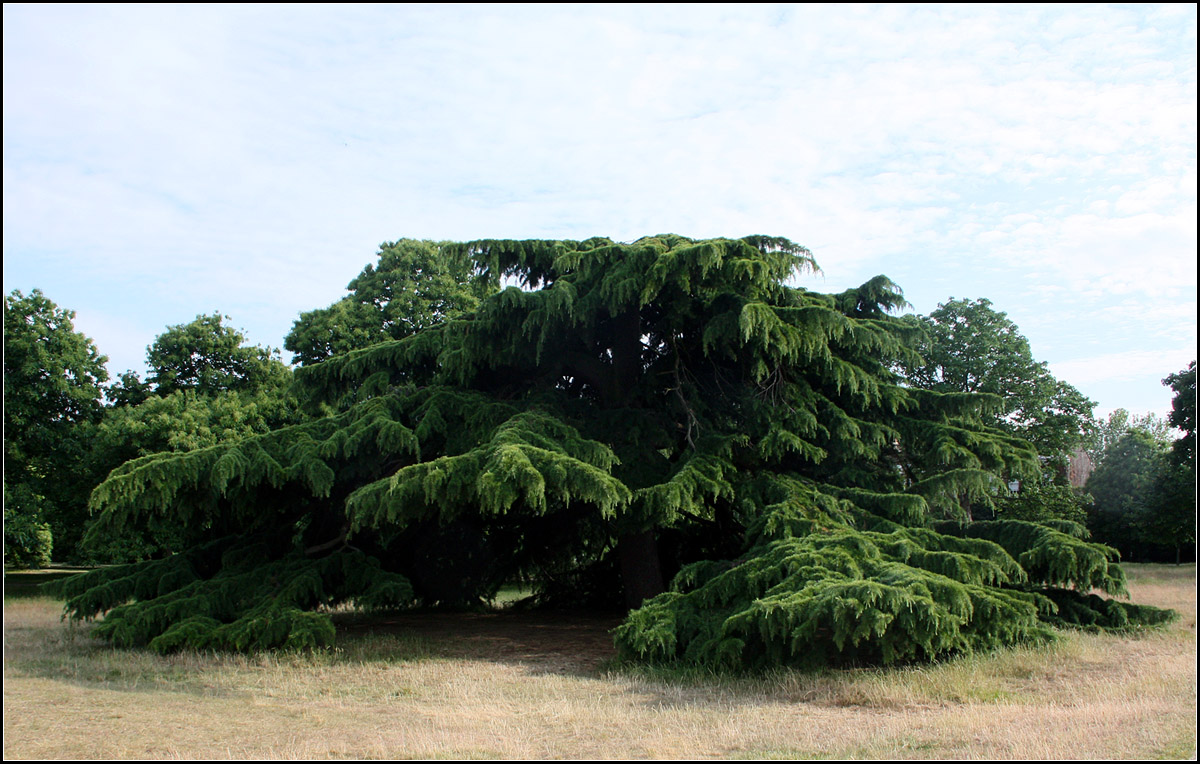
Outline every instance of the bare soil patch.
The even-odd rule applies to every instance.
[[[492,613],[405,613],[364,619],[352,617],[336,620],[340,638],[349,640],[362,636],[388,634],[403,638],[420,640],[431,653],[444,657],[453,657],[521,664],[539,671],[589,676],[594,675],[616,655],[611,631],[622,621],[620,615],[597,615],[575,612],[555,612],[501,611]]]

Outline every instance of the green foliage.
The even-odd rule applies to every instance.
[[[1179,614],[1172,610],[1167,610],[1109,599],[1071,589],[1047,589],[1043,594],[1055,603],[1056,610],[1045,619],[1054,626],[1080,628],[1094,631],[1107,630],[1115,631],[1132,630],[1163,625],[1178,620]]]
[[[137,406],[114,407],[89,434],[94,442],[93,456],[106,462],[119,464],[137,457],[168,451],[189,451],[264,433],[295,420],[286,398],[264,394],[255,395],[236,393],[206,396],[190,391],[178,390],[164,396],[153,396]]]
[[[215,313],[211,315],[199,315],[192,322],[168,327],[147,350],[147,362],[152,374],[147,381],[155,386],[155,392],[161,396],[188,389],[202,395],[228,391],[257,391],[267,388],[285,388],[290,382],[289,371],[278,358],[278,351],[245,344],[245,338],[242,333],[224,324],[228,317]]]
[[[5,560],[10,564],[36,564],[48,558],[52,542],[69,549],[78,537],[84,490],[80,485],[80,463],[86,447],[78,426],[98,419],[101,414],[101,384],[107,380],[105,361],[89,338],[73,330],[74,311],[61,309],[35,288],[27,297],[15,290],[4,299],[4,402]]]
[[[190,324],[168,327],[147,350],[152,376],[144,384],[130,371],[105,392],[111,403],[100,421],[83,426],[80,432],[90,447],[82,463],[82,474],[87,475],[85,496],[113,470],[128,461],[158,453],[192,451],[232,442],[300,421],[299,405],[290,391],[291,372],[270,349],[247,345],[242,334],[224,325],[224,316],[200,316]],[[116,528],[88,523],[88,530],[74,552],[75,561],[92,564],[138,561],[182,550],[209,530],[205,528],[182,528],[171,519],[152,516]]]
[[[198,546],[185,553],[142,563],[102,568],[50,585],[54,592],[67,598],[66,613],[76,619],[89,619],[106,612],[94,633],[120,646],[145,646],[162,653],[183,649],[216,649],[248,652],[274,648],[296,649],[329,646],[335,630],[327,613],[312,611],[352,600],[365,609],[404,607],[414,598],[410,584],[401,576],[381,570],[377,561],[347,546],[323,556],[313,556],[299,549],[277,549],[260,538],[243,539],[228,538]]]
[[[384,341],[401,339],[473,310],[484,296],[495,290],[495,280],[482,277],[476,272],[473,261],[460,251],[450,254],[445,245],[409,240],[381,244],[378,263],[367,267],[346,286],[352,293],[326,308],[302,313],[285,340],[284,347],[296,354],[293,362],[305,366]]]
[[[782,664],[806,666],[929,660],[955,653],[1052,638],[1048,625],[1084,625],[1113,629],[1167,622],[1173,612],[1121,603],[1082,593],[1097,588],[1114,595],[1125,594],[1125,580],[1114,550],[1082,540],[1087,532],[1078,524],[1059,521],[1056,528],[1026,522],[940,523],[933,530],[881,524],[888,532],[869,531],[826,519],[812,525],[770,522],[762,527],[788,530],[765,535],[739,559],[724,563],[702,562],[682,569],[669,591],[633,612],[616,633],[618,649],[625,659],[661,662],[677,661],[742,670]]]
[[[276,390],[249,392],[228,391],[205,395],[191,390],[177,390],[164,396],[151,395],[138,405],[115,406],[107,410],[102,421],[85,429],[91,447],[84,464],[97,484],[114,469],[129,461],[159,453],[193,451],[236,441],[299,421],[295,399]],[[152,516],[139,523],[130,523],[118,529],[86,533],[77,552],[78,561],[91,564],[136,561],[184,549],[192,538],[173,521]]]
[[[907,366],[904,372],[913,385],[930,390],[996,394],[1002,397],[1002,404],[991,423],[1027,440],[1036,447],[1040,455],[1061,460],[1086,439],[1091,428],[1094,404],[1072,386],[1053,377],[1044,363],[1036,361],[1027,340],[1005,313],[994,310],[989,300],[951,300],[918,321],[928,333],[918,348],[923,362]]]
[[[135,371],[126,371],[118,376],[117,380],[108,386],[104,391],[106,400],[112,407],[117,408],[137,405],[147,400],[154,392],[153,385],[149,382],[143,382]]]
[[[1109,453],[1123,437],[1134,431],[1138,431],[1149,437],[1154,443],[1167,444],[1170,440],[1170,423],[1152,412],[1144,415],[1133,415],[1125,408],[1117,408],[1104,420],[1098,422],[1088,440],[1087,452],[1094,466],[1099,467]]]
[[[681,570],[670,592],[649,601],[616,630],[617,647],[624,658],[648,661],[680,661],[738,670],[785,664],[809,667],[862,662],[874,663],[932,659],[951,653],[1050,637],[1039,621],[1039,611],[1053,608],[1036,594],[1000,587],[1008,583],[1024,583],[1024,571],[1005,550],[993,542],[953,537],[919,529],[898,528],[888,533],[866,532],[844,524],[794,537],[763,541],[738,560],[722,564],[700,563]]]
[[[994,417],[1005,403],[998,395],[913,388],[892,369],[913,361],[921,327],[888,314],[904,302],[898,288],[883,276],[835,296],[788,285],[816,264],[802,246],[772,237],[698,240],[665,234],[623,244],[600,238],[581,241],[398,242],[392,250],[456,263],[482,284],[518,283],[456,310],[430,308],[437,320],[298,369],[296,382],[311,405],[330,414],[178,453],[146,455],[118,467],[91,495],[100,534],[153,518],[188,535],[176,556],[77,584],[69,609],[77,618],[106,614],[97,631],[118,643],[166,648],[202,644],[240,649],[325,640],[312,609],[342,597],[365,603],[469,606],[490,599],[505,581],[534,580],[544,600],[577,584],[573,599],[622,593],[632,611],[617,637],[623,654],[646,660],[680,660],[731,667],[820,662],[917,660],[1046,636],[1047,586],[1122,588],[1112,550],[1083,540],[1077,526],[1009,523],[930,530],[931,519],[961,516],[962,502],[991,502],[1002,476],[1038,474],[1038,452]],[[140,592],[138,580],[163,582],[170,564],[222,536],[230,551],[197,552],[196,579]],[[390,577],[388,586],[342,587],[337,576],[372,559]],[[250,553],[264,539],[289,539],[286,549]]]
[[[1128,557],[1136,557],[1143,546],[1155,540],[1148,523],[1157,499],[1156,479],[1164,464],[1166,445],[1149,432],[1138,429],[1127,433],[1107,449],[1100,464],[1088,479],[1087,489],[1094,499],[1088,525],[1098,539],[1126,551]]]
[[[1095,500],[1088,522],[1097,537],[1126,551],[1130,557],[1164,557],[1160,550],[1172,551],[1176,563],[1180,561],[1184,549],[1195,545],[1196,507],[1195,478],[1195,362],[1185,369],[1162,380],[1176,392],[1167,423],[1151,415],[1131,420],[1122,409],[1111,417],[1103,452],[1099,456],[1099,465],[1087,483]],[[1168,425],[1183,431],[1183,435],[1171,442]]]
[[[18,453],[31,456],[53,451],[62,431],[72,423],[94,419],[100,410],[101,384],[108,379],[104,364],[107,359],[99,353],[90,339],[73,330],[74,311],[61,309],[35,288],[27,298],[15,289],[5,300],[4,328],[5,384],[5,430],[9,436],[21,435],[21,441],[11,441],[11,448],[23,448]]]
[[[1181,464],[1172,459],[1164,459],[1155,478],[1153,497],[1148,506],[1149,512],[1144,521],[1147,535],[1159,546],[1170,548],[1174,547],[1176,564],[1180,562],[1182,549],[1191,546],[1194,554],[1196,536],[1196,480],[1194,464]]]
[[[1059,522],[1051,525],[1013,520],[969,523],[939,523],[934,526],[937,531],[965,538],[985,539],[1000,545],[1019,563],[1030,584],[1048,588],[1070,587],[1083,592],[1097,589],[1112,595],[1127,595],[1125,575],[1117,563],[1119,556],[1114,548],[1085,541],[1084,529],[1079,524]]]
[[[997,518],[1038,522],[1064,520],[1083,525],[1087,522],[1087,508],[1091,503],[1091,497],[1073,487],[1038,481],[1025,481],[1018,492],[1001,495],[995,502]]]
[[[4,565],[19,568],[41,568],[50,564],[53,545],[53,534],[48,523],[39,519],[48,514],[44,508],[45,499],[32,493],[28,484],[17,484],[10,490],[6,478],[4,486]]]
[[[1185,433],[1173,444],[1173,449],[1179,462],[1195,467],[1196,417],[1196,362],[1192,361],[1186,369],[1168,376],[1162,380],[1164,385],[1171,387],[1175,394],[1172,401],[1172,410],[1168,418],[1169,425]]]

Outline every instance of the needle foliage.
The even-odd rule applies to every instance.
[[[211,541],[164,560],[96,571],[66,584],[69,615],[102,619],[98,632],[117,643],[169,650],[187,646],[238,649],[329,644],[333,632],[326,607],[343,601],[364,607],[463,606],[488,600],[508,580],[532,580],[542,601],[629,608],[616,645],[630,659],[735,668],[918,660],[1047,637],[1056,618],[1104,626],[1111,600],[1083,596],[1093,589],[1120,596],[1125,588],[1114,550],[1084,540],[1080,526],[962,522],[960,506],[990,502],[1001,476],[1037,474],[1037,452],[1024,439],[988,424],[1002,396],[914,389],[894,371],[917,363],[921,327],[892,315],[905,305],[899,288],[882,276],[839,294],[822,294],[797,285],[817,265],[808,250],[780,237],[695,240],[665,234],[625,244],[599,238],[582,241],[401,242],[395,246],[453,263],[463,282],[510,285],[431,325],[297,369],[298,392],[323,416],[265,434],[184,453],[152,455],[124,464],[93,492],[94,533],[157,516],[203,532]],[[1125,607],[1123,626],[1152,621],[1160,613]]]

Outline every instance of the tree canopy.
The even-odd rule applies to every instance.
[[[1195,424],[1195,361],[1187,369],[1167,376],[1162,382],[1175,391],[1171,414],[1166,422],[1153,415],[1132,418],[1122,408],[1115,411],[1101,430],[1104,446],[1087,486],[1094,499],[1087,523],[1098,538],[1126,552],[1129,557],[1141,559],[1162,558],[1161,550],[1171,551],[1177,564],[1185,548],[1194,547],[1196,517],[1194,436]],[[1168,425],[1182,431],[1183,435],[1172,442]]]
[[[998,404],[985,420],[989,424],[1033,443],[1045,468],[1040,478],[1023,480],[1012,474],[1015,491],[1001,490],[995,500],[981,507],[964,496],[963,510],[977,519],[1002,518],[1038,521],[1060,519],[1083,523],[1089,497],[1067,483],[1072,452],[1097,439],[1091,413],[1094,405],[1071,386],[1051,376],[1044,363],[1035,360],[1027,340],[1005,313],[996,311],[989,300],[952,299],[927,316],[913,318],[925,331],[918,339],[919,360],[902,368],[907,380],[916,387],[933,391],[985,394],[997,397]]]
[[[191,451],[264,433],[301,420],[297,400],[290,393],[292,373],[272,349],[249,344],[242,332],[227,326],[227,315],[200,315],[190,323],[167,327],[147,349],[148,379],[143,383],[134,372],[127,372],[104,392],[111,404],[98,421],[87,423],[80,431],[88,446],[80,474],[87,476],[88,493],[113,470],[129,460],[164,452]],[[188,529],[153,516],[128,524],[118,533],[86,533],[73,555],[74,561],[102,563],[127,562],[178,551],[203,534],[203,529]],[[79,526],[92,526],[90,519],[80,515]]]
[[[1175,394],[1172,400],[1172,410],[1168,418],[1169,425],[1183,432],[1182,436],[1177,439],[1173,446],[1178,462],[1195,467],[1196,417],[1196,362],[1192,360],[1187,369],[1167,376],[1162,382],[1173,390]]]
[[[1097,536],[1122,549],[1128,557],[1134,557],[1139,547],[1152,542],[1147,522],[1153,506],[1156,477],[1160,469],[1165,451],[1164,445],[1145,429],[1136,428],[1128,431],[1106,449],[1103,460],[1089,478],[1087,488],[1094,500],[1090,525]]]
[[[1122,407],[1111,412],[1106,419],[1097,422],[1088,441],[1087,451],[1095,467],[1099,467],[1116,444],[1130,432],[1138,431],[1143,433],[1156,443],[1167,444],[1170,440],[1170,425],[1167,420],[1151,412],[1141,415],[1132,414]]]
[[[338,355],[383,341],[400,339],[474,309],[485,295],[495,291],[497,281],[480,273],[466,252],[424,241],[403,240],[381,244],[377,263],[367,267],[346,286],[351,293],[326,308],[302,313],[285,339],[284,347],[295,354],[293,361],[300,365],[310,365]]]
[[[123,373],[115,384],[106,385],[105,361],[90,339],[72,329],[73,312],[59,308],[36,289],[27,297],[13,291],[5,305],[5,562],[21,566],[48,564],[51,552],[61,562],[104,563],[141,559],[180,548],[190,536],[175,525],[154,522],[130,523],[117,534],[87,535],[89,494],[112,470],[128,460],[160,452],[192,450],[238,439],[300,421],[297,401],[290,394],[291,370],[280,361],[276,351],[247,344],[243,334],[225,325],[222,315],[200,316],[188,324],[168,327],[146,351],[151,375],[145,383],[133,372]],[[150,525],[157,526],[157,544],[145,537]]]
[[[73,529],[67,518],[69,507],[80,492],[76,477],[85,446],[75,429],[78,424],[97,420],[102,412],[101,385],[107,381],[106,358],[100,354],[91,339],[73,329],[74,312],[60,308],[36,288],[27,296],[16,290],[6,296],[4,308],[4,515],[6,562],[20,564],[48,564],[54,540],[66,541]]]
[[[1037,475],[1037,450],[993,418],[1004,399],[972,392],[927,390],[910,386],[893,369],[915,362],[922,328],[890,314],[904,303],[900,290],[883,276],[836,295],[789,285],[817,265],[807,249],[777,237],[697,240],[664,234],[624,244],[600,238],[578,241],[399,242],[395,247],[466,266],[479,282],[515,284],[409,332],[299,368],[296,383],[310,402],[336,404],[327,415],[269,432],[182,453],[144,456],[120,467],[91,495],[100,533],[149,516],[205,532],[203,540],[167,559],[91,572],[63,583],[68,612],[81,619],[104,615],[95,632],[119,644],[240,649],[329,644],[334,626],[321,606],[349,601],[362,608],[468,604],[490,598],[506,580],[533,579],[540,600],[630,607],[616,638],[622,655],[644,661],[683,661],[725,667],[920,659],[1050,636],[1047,623],[1117,626],[1161,621],[1171,614],[1085,594],[1093,589],[1122,595],[1125,583],[1113,549],[1088,542],[1079,524],[951,521],[962,497],[988,503],[1003,475]]]
[[[1156,478],[1155,493],[1148,522],[1151,533],[1160,543],[1175,546],[1175,562],[1179,564],[1182,548],[1191,546],[1194,554],[1196,535],[1196,362],[1192,361],[1186,369],[1168,376],[1161,381],[1175,392],[1168,422],[1183,434],[1172,443],[1171,451],[1163,460]]]
[[[279,360],[277,351],[247,344],[243,333],[223,323],[229,318],[215,313],[211,315],[199,315],[192,322],[168,327],[147,350],[147,363],[152,373],[146,381],[153,385],[158,395],[167,395],[178,390],[190,390],[203,395],[226,391],[256,391],[266,387],[286,387],[290,382],[289,369]]]
[[[1041,456],[1062,458],[1084,442],[1091,428],[1094,404],[1072,386],[1054,377],[1043,362],[1036,361],[1026,338],[1006,314],[995,310],[988,299],[951,299],[919,321],[928,332],[918,347],[922,362],[908,367],[905,372],[912,383],[928,390],[985,393],[1001,396],[1002,402],[996,413],[995,425],[1033,442]]]

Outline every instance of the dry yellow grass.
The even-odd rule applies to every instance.
[[[1130,566],[1134,600],[1177,608],[1184,618],[1161,632],[1122,637],[1074,633],[1047,647],[1005,651],[916,668],[813,674],[783,672],[756,679],[689,677],[651,672],[601,671],[594,662],[572,660],[570,649],[533,652],[489,631],[474,641],[413,638],[402,628],[373,633],[352,629],[333,651],[311,655],[223,656],[187,654],[166,657],[110,649],[58,621],[59,603],[44,599],[17,599],[5,603],[4,758],[262,759],[359,758],[987,758],[1008,759],[1194,758],[1196,749],[1196,566]]]

